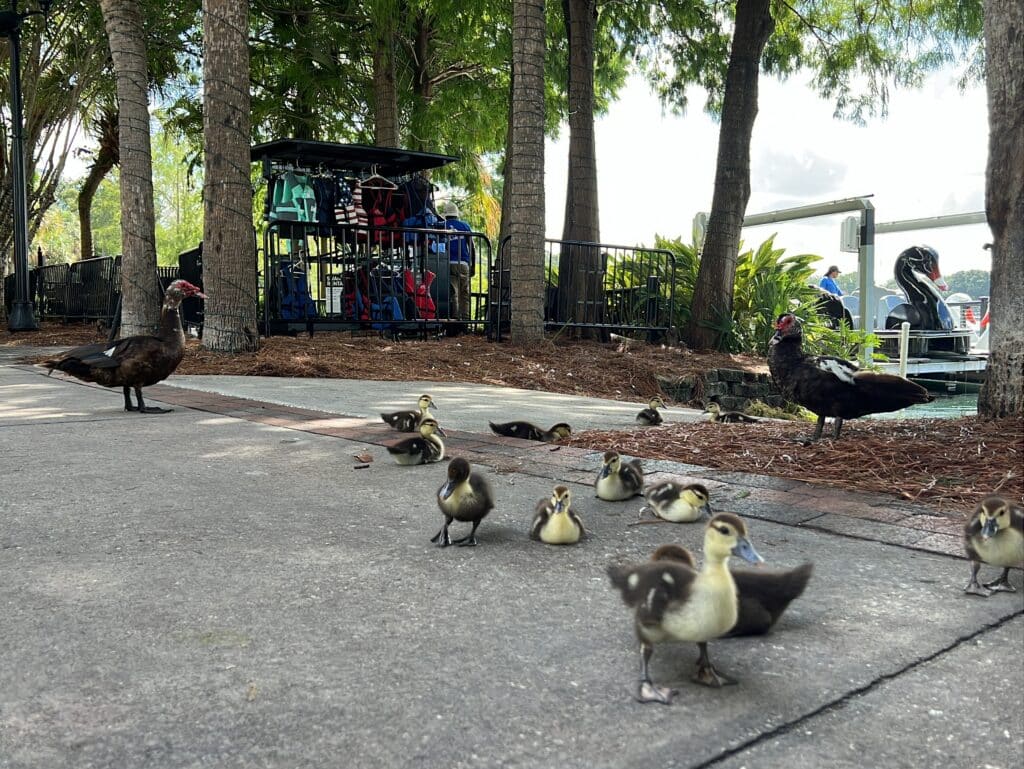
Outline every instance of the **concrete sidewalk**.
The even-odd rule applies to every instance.
[[[305,408],[296,396],[317,398],[315,384],[263,380],[258,398],[206,381],[207,394],[181,376],[147,394],[147,401],[177,404],[173,414],[145,417],[122,412],[120,393],[46,377],[22,367],[0,366],[0,602],[5,620],[0,642],[0,767],[627,767],[1020,766],[1024,748],[1024,669],[1019,663],[1024,617],[1021,593],[978,600],[961,594],[967,564],[915,541],[839,534],[834,491],[653,462],[650,471],[707,475],[714,497],[747,516],[753,542],[773,566],[815,562],[812,584],[769,637],[712,642],[713,660],[740,685],[713,692],[688,683],[697,649],[678,644],[656,650],[652,673],[682,690],[672,708],[633,703],[636,652],[629,614],[606,583],[606,564],[641,559],[666,540],[699,547],[701,525],[631,526],[638,504],[597,501],[590,491],[597,455],[471,433],[496,401],[487,391],[435,392],[448,425],[448,402],[475,423],[453,431],[448,453],[468,456],[491,478],[499,505],[479,530],[480,547],[439,550],[428,542],[441,523],[434,499],[444,466],[398,467],[380,444],[397,436],[368,417],[404,392],[375,385],[367,419],[338,399],[327,414]],[[569,483],[591,536],[581,546],[561,549],[538,545],[525,536],[534,504],[556,481]],[[884,532],[915,512],[873,497],[856,500]],[[352,457],[367,453],[374,457],[368,469]],[[317,410],[337,395],[323,391]],[[595,419],[612,420],[594,403]]]

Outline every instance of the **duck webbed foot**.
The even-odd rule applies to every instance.
[[[708,656],[706,643],[699,643],[700,653],[694,674],[691,679],[696,683],[706,686],[717,688],[728,685],[735,685],[737,681],[716,671],[710,661]]]
[[[1009,569],[1005,567],[1000,578],[984,584],[984,587],[987,588],[993,592],[1016,592],[1016,588],[1010,583],[1008,578],[1009,574]]]
[[[965,594],[974,595],[982,597],[989,597],[992,593],[992,591],[978,583],[978,572],[980,568],[980,563],[976,562],[972,562],[971,575],[970,580],[964,589]]]
[[[816,442],[821,439],[826,417],[823,415],[819,415],[813,435],[809,437],[804,436],[797,439],[798,442],[806,446]]]
[[[479,521],[474,522],[474,523],[470,534],[462,538],[452,541],[451,544],[462,547],[475,547],[478,543],[475,537],[475,533],[479,525]]]
[[[448,529],[452,519],[448,518],[441,529],[430,541],[440,547],[446,547],[452,544],[449,534]]]
[[[640,642],[640,678],[636,698],[640,703],[654,702],[669,705],[677,691],[669,687],[658,687],[651,681],[648,669],[648,664],[654,647],[648,643]]]
[[[146,406],[143,399],[141,388],[136,387],[135,392],[138,405],[138,409],[130,408],[130,399],[126,389],[125,393],[126,405],[126,410],[133,411],[137,411],[141,414],[148,414],[169,413],[173,409],[150,406]]]

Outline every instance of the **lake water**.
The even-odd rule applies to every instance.
[[[871,418],[882,419],[953,418],[977,414],[978,393],[968,393],[949,395],[933,393],[937,398],[931,403],[912,406],[899,411],[871,415]]]

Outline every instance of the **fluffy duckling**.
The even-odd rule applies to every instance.
[[[674,692],[669,688],[656,686],[650,679],[648,667],[654,644],[670,641],[689,641],[697,643],[700,652],[693,680],[703,685],[718,687],[735,682],[715,670],[708,656],[707,642],[723,635],[735,626],[738,616],[737,588],[728,566],[729,556],[736,555],[754,563],[763,561],[748,541],[745,525],[739,517],[730,513],[719,513],[710,520],[705,531],[704,547],[705,563],[699,571],[679,562],[660,560],[632,566],[612,566],[608,568],[609,577],[627,605],[635,609],[635,623],[640,647],[641,669],[637,698],[641,702],[670,703]]]
[[[495,434],[507,437],[512,437],[545,442],[553,442],[571,436],[571,427],[566,423],[556,423],[549,430],[545,430],[529,422],[523,421],[513,421],[505,423],[497,423],[489,422],[489,426]]]
[[[423,394],[418,401],[418,410],[406,410],[380,414],[382,420],[397,430],[403,432],[416,432],[422,420],[432,416],[429,412],[429,408],[437,409],[430,394]]]
[[[708,403],[703,413],[708,415],[708,421],[723,423],[756,423],[760,421],[759,419],[748,415],[738,411],[722,411],[719,403],[713,402]]]
[[[647,426],[655,426],[663,423],[663,419],[658,410],[665,407],[665,403],[659,395],[655,395],[648,403],[648,407],[640,411],[637,415],[635,420],[638,425]]]
[[[643,471],[639,460],[622,461],[620,455],[614,451],[609,451],[604,454],[603,465],[595,482],[596,496],[602,499],[610,501],[619,501],[629,499],[641,493],[643,485]]]
[[[471,471],[470,464],[463,458],[457,457],[452,459],[447,469],[447,480],[437,491],[437,501],[445,520],[441,530],[430,540],[440,547],[445,547],[452,544],[463,546],[477,546],[475,532],[483,519],[494,507],[493,494],[487,481],[479,474]],[[472,530],[468,536],[452,541],[449,536],[449,527],[453,520],[472,522]]]
[[[966,552],[972,563],[970,580],[965,589],[966,593],[986,597],[995,591],[1017,592],[1008,580],[1009,567],[1024,568],[1024,509],[998,496],[990,496],[979,504],[964,528],[964,542]],[[1003,567],[1003,573],[999,579],[980,585],[977,578],[982,562]]]
[[[803,593],[813,571],[813,564],[807,563],[790,570],[755,570],[730,568],[738,593],[738,620],[727,636],[765,635],[776,623],[790,603]],[[652,555],[652,561],[665,560],[679,561],[696,570],[696,562],[689,550],[679,544],[666,544],[656,549]]]
[[[709,502],[709,493],[706,487],[701,484],[695,483],[685,485],[672,481],[665,481],[647,487],[643,493],[647,503],[639,512],[638,519],[643,517],[644,513],[650,511],[659,519],[671,522],[692,522],[698,520],[705,512],[710,516],[712,512]]]
[[[386,448],[399,465],[416,465],[437,462],[444,458],[445,447],[439,436],[446,436],[435,419],[428,417],[423,420],[419,427],[420,436],[406,439]]]
[[[562,485],[555,487],[551,498],[539,501],[536,507],[536,513],[530,531],[530,538],[552,545],[567,545],[577,543],[584,534],[584,528],[580,516],[570,509],[571,500],[570,490]]]

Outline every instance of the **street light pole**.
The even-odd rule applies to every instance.
[[[10,50],[11,66],[10,82],[12,131],[11,156],[11,177],[13,190],[14,246],[16,286],[16,293],[11,312],[8,317],[8,327],[10,331],[27,331],[39,328],[30,301],[28,258],[27,196],[25,174],[23,113],[20,76],[20,33],[22,22],[30,15],[47,12],[51,2],[41,3],[41,11],[17,12],[17,0],[11,0],[11,9],[0,13],[0,31],[8,37]]]

